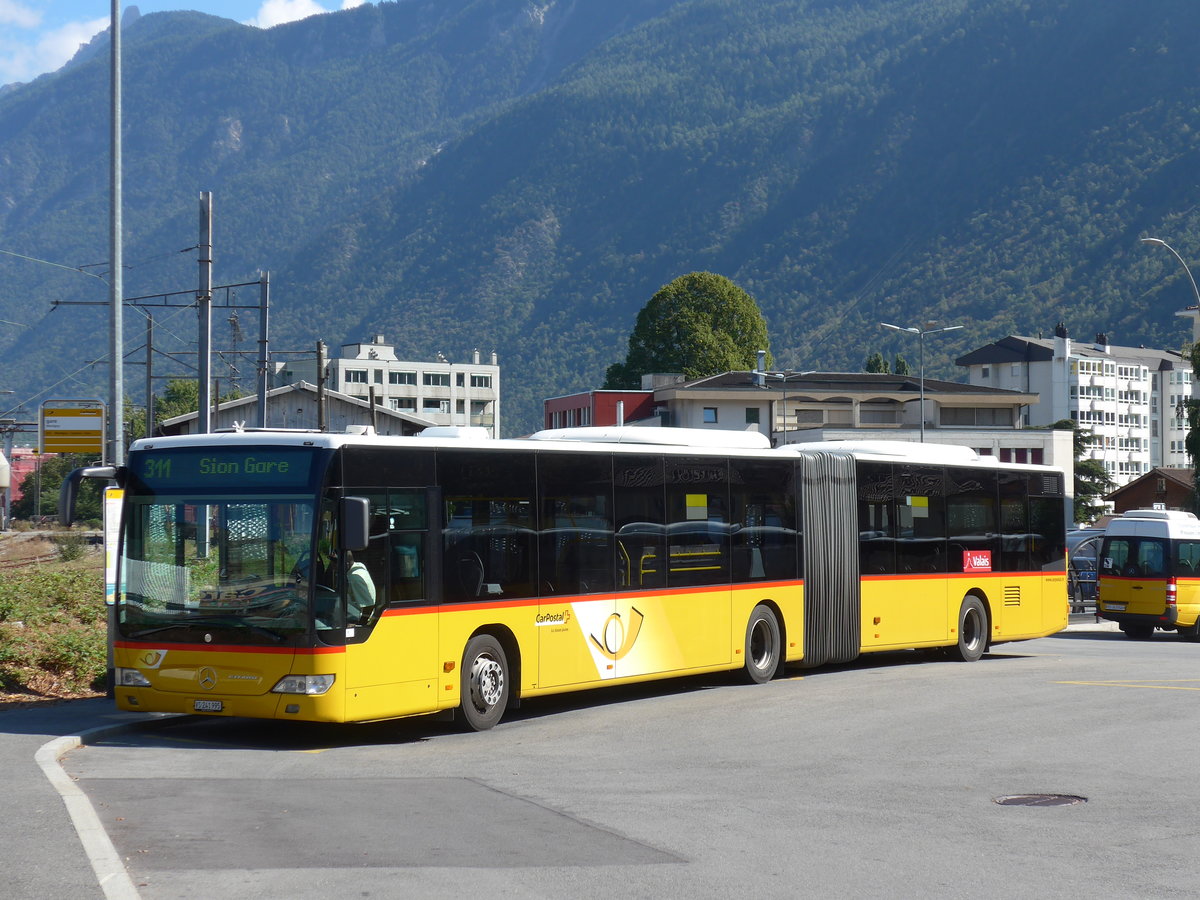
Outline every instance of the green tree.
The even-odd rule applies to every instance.
[[[880,352],[876,351],[866,361],[864,371],[868,373],[886,374],[890,372],[890,365]]]
[[[159,423],[169,418],[198,410],[199,402],[198,380],[193,379],[171,379],[167,384],[162,394],[155,397],[155,422]]]
[[[42,516],[54,516],[57,512],[60,486],[66,475],[79,466],[89,464],[90,460],[85,456],[64,454],[42,458],[39,471],[30,472],[22,479],[20,485],[22,497],[11,504],[11,514],[14,519],[32,519],[39,511]],[[97,479],[82,479],[77,500],[75,520],[98,520],[102,518],[102,494],[103,482]],[[37,502],[40,473],[40,511]]]
[[[604,387],[610,389],[637,389],[642,375],[655,372],[678,372],[691,379],[737,370],[755,369],[758,350],[768,350],[769,340],[766,324],[754,298],[725,277],[707,272],[694,272],[677,278],[661,288],[640,311],[629,339],[626,360],[608,367]]]
[[[1200,402],[1188,397],[1186,403],[1189,426],[1189,431],[1185,441],[1185,446],[1193,465],[1193,488],[1192,501],[1193,511],[1200,515],[1200,459]],[[1200,344],[1194,344],[1187,348],[1186,352],[1190,359],[1194,378],[1200,377]]]
[[[1087,450],[1093,438],[1092,431],[1081,428],[1074,420],[1064,419],[1055,423],[1049,427],[1054,430],[1068,430],[1072,432],[1074,467],[1074,505],[1073,514],[1076,522],[1085,524],[1092,522],[1103,513],[1104,507],[1101,498],[1115,487],[1102,462],[1087,456]]]
[[[912,375],[916,374],[909,363],[903,356],[898,354],[895,358],[893,366],[893,373],[900,375]]]

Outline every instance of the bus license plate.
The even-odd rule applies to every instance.
[[[194,710],[200,712],[219,712],[223,710],[223,703],[219,700],[198,700],[194,700]]]
[[[1126,603],[1105,603],[1105,609],[1112,611],[1124,611],[1128,605]]]

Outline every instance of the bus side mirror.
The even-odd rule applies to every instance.
[[[340,502],[340,525],[338,529],[340,549],[353,551],[365,549],[369,542],[369,502],[366,498],[350,497],[343,497]]]
[[[104,466],[79,467],[71,471],[64,479],[60,487],[58,508],[60,524],[69,528],[73,521],[80,480],[84,478],[97,478],[117,481],[119,486],[123,484],[124,478],[124,467]]]

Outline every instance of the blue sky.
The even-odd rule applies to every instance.
[[[30,81],[38,75],[57,69],[72,57],[79,47],[108,26],[111,13],[111,0],[0,0],[0,85]],[[142,14],[171,10],[191,9],[265,28],[317,14],[360,4],[361,0],[183,0],[146,0],[146,2],[122,3],[122,9],[135,5]]]

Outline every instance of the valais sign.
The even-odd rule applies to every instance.
[[[989,550],[968,550],[963,552],[963,571],[968,573],[973,572],[992,572],[992,552]]]

